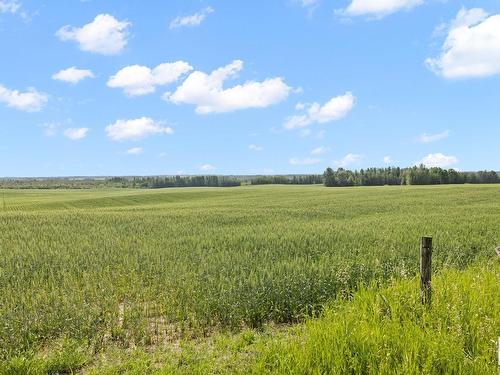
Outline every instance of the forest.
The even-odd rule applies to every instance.
[[[428,168],[423,165],[406,168],[393,167],[383,168],[375,168],[361,169],[358,171],[352,171],[340,168],[335,171],[331,168],[327,168],[323,176],[324,185],[329,187],[340,186],[371,186],[394,185],[427,185],[450,184],[478,184],[499,183],[500,179],[498,173],[494,171],[460,172],[453,169],[444,169],[436,167]]]
[[[500,183],[499,173],[493,171],[461,172],[453,169],[429,168],[422,165],[408,168],[393,167],[383,168],[370,168],[351,171],[340,167],[336,171],[328,167],[323,174],[267,175],[259,175],[251,176],[247,175],[235,176],[212,175],[160,176],[126,176],[104,177],[66,177],[44,178],[6,178],[0,179],[0,188],[7,189],[79,189],[102,188],[130,188],[151,189],[181,187],[232,187],[244,185],[308,185],[323,184],[328,187],[357,186],[410,185],[465,184],[481,184]]]

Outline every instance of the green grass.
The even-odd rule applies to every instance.
[[[417,274],[419,238],[424,235],[434,236],[434,269],[463,269],[472,264],[484,267],[500,240],[500,185],[480,186],[461,186],[344,188],[326,188],[318,186],[267,186],[214,189],[54,191],[5,191],[6,209],[0,211],[0,361],[50,362],[39,355],[58,347],[60,342],[78,343],[75,350],[60,355],[76,369],[103,351],[161,347],[165,343],[178,342],[244,330],[260,337],[256,330],[270,324],[299,323],[309,316],[317,316],[327,302],[338,297],[348,297],[363,285],[387,285],[397,280],[411,278]],[[262,368],[283,371],[284,365],[272,359],[272,353],[287,353],[307,364],[307,345],[300,354],[289,339],[287,346],[275,347],[259,362]],[[365,347],[368,358],[374,358],[372,344]],[[498,334],[498,318],[491,323]],[[435,342],[442,343],[444,339],[437,335]],[[392,325],[395,338],[400,334]]]
[[[293,339],[272,341],[257,359],[256,373],[269,372],[287,374],[319,373],[386,374],[460,374],[493,374],[496,369],[496,339],[500,332],[500,262],[496,261],[496,266],[474,267],[464,272],[446,271],[434,279],[434,298],[432,308],[422,306],[419,299],[419,279],[408,282],[397,282],[387,289],[363,288],[354,295],[352,301],[338,301],[327,306],[323,316],[317,320],[310,320]]]
[[[372,285],[360,289],[349,298],[339,298],[328,303],[319,318],[312,318],[296,326],[267,327],[263,330],[245,330],[238,334],[217,333],[206,339],[185,339],[156,346],[128,349],[112,346],[92,357],[85,344],[67,340],[59,342],[49,350],[30,356],[17,356],[0,366],[0,374],[44,374],[75,370],[87,375],[150,374],[432,374],[494,374],[496,369],[496,338],[500,331],[500,261],[496,260],[463,271],[443,270],[434,277],[433,305],[430,309],[420,304],[418,278],[395,281],[382,288]]]

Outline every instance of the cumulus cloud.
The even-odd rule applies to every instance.
[[[108,79],[107,86],[113,88],[122,88],[126,94],[130,96],[135,96],[148,94],[155,92],[156,86],[165,85],[177,81],[183,75],[193,69],[189,64],[183,61],[178,61],[171,63],[162,63],[152,69],[146,66],[134,65],[128,66],[120,70]]]
[[[136,155],[143,153],[144,149],[141,147],[135,147],[128,149],[126,152],[127,154]]]
[[[308,11],[308,15],[310,18],[317,7],[318,7],[319,3],[320,0],[294,0],[292,1]]]
[[[172,128],[163,126],[163,123],[154,120],[148,117],[140,117],[142,118],[125,120],[118,120],[114,123],[107,126],[105,130],[109,138],[110,138],[114,141],[137,140],[145,138],[152,135],[161,134],[172,134],[173,132]]]
[[[72,140],[77,140],[85,138],[90,130],[89,128],[67,128],[62,131],[62,135]],[[39,125],[43,130],[44,135],[48,137],[52,137],[58,135],[63,126],[58,123],[44,123]],[[71,123],[71,119],[68,119],[68,122]]]
[[[44,135],[48,137],[52,137],[56,135],[60,126],[60,124],[56,123],[42,123],[44,124],[40,124],[40,126],[43,130]]]
[[[414,164],[418,165],[423,164],[427,167],[442,167],[442,168],[450,166],[458,163],[460,161],[454,156],[448,156],[441,153],[433,153],[435,154],[430,154],[426,156],[420,161]]]
[[[91,70],[79,69],[74,66],[69,68],[62,70],[52,75],[52,79],[67,82],[73,84],[75,84],[87,78],[94,78],[94,75]]]
[[[301,6],[306,8],[309,7],[313,7],[317,5],[318,4],[318,0],[296,0],[295,2],[299,3]]]
[[[27,92],[21,92],[17,90],[13,90],[9,89],[2,85],[0,85],[0,103],[3,103],[9,107],[28,112],[36,112],[41,110],[48,100],[47,94],[40,92],[33,88],[28,88]]]
[[[252,144],[249,145],[249,150],[256,151],[262,151],[263,149],[263,147],[258,145]]]
[[[322,162],[322,159],[314,158],[292,158],[288,160],[291,165],[301,166],[318,164]]]
[[[128,29],[130,23],[126,21],[120,21],[108,14],[98,14],[92,22],[80,27],[76,27],[69,25],[64,26],[56,32],[56,36],[63,41],[77,41],[81,50],[106,55],[114,55],[118,54],[123,50],[127,43]]]
[[[393,161],[391,157],[392,156],[385,156],[383,159],[384,164],[391,164]]]
[[[179,17],[178,17],[171,21],[170,25],[170,29],[182,27],[192,27],[199,26],[206,18],[210,14],[215,11],[212,7],[207,7],[192,15]]]
[[[291,89],[280,77],[267,79],[261,82],[251,81],[225,89],[223,85],[227,79],[235,76],[243,67],[243,62],[240,60],[235,60],[231,64],[217,69],[209,74],[199,71],[192,72],[174,93],[166,93],[163,98],[176,104],[182,103],[195,105],[197,113],[203,114],[228,112],[250,108],[264,108],[280,102],[288,97]]]
[[[440,55],[426,60],[427,66],[437,74],[447,79],[469,78],[490,76],[500,73],[500,14],[490,16],[481,8],[466,9],[462,8],[458,13],[456,17],[448,26],[448,33],[444,42]]]
[[[200,166],[200,170],[205,171],[210,171],[216,169],[213,165],[209,164],[204,164]]]
[[[420,136],[419,135],[418,141],[422,143],[430,143],[438,141],[447,138],[451,132],[448,130],[443,131],[443,132],[435,134],[429,134],[425,133]]]
[[[411,9],[424,3],[424,0],[352,0],[348,7],[338,12],[341,14],[347,16],[373,16],[371,17],[381,18],[399,11]]]
[[[291,116],[287,118],[283,126],[284,128],[288,130],[306,127],[314,123],[326,123],[339,120],[347,115],[352,109],[355,103],[355,96],[350,92],[346,92],[344,95],[333,97],[329,101],[322,105],[316,102],[308,104],[299,103],[296,107],[297,110],[304,110],[305,114]]]
[[[311,149],[311,155],[315,155],[316,156],[325,154],[329,152],[331,150],[327,147],[321,146],[316,148],[315,147],[312,151]]]
[[[66,137],[72,140],[77,140],[85,138],[88,134],[89,128],[67,128],[69,129],[65,129],[64,134]]]
[[[350,153],[346,155],[342,158],[342,159],[334,161],[333,164],[338,168],[346,168],[353,165],[357,164],[363,159],[363,155]]]
[[[18,1],[14,0],[0,0],[0,13],[10,13],[14,14],[15,13],[21,8],[21,4]]]

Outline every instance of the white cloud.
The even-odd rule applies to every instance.
[[[484,10],[479,8],[469,9],[462,8],[449,26],[448,33],[442,48],[441,54],[434,58],[428,58],[426,61],[427,66],[437,74],[448,79],[452,79],[478,77],[483,77],[500,74],[500,14],[489,16]]]
[[[144,95],[154,92],[156,86],[169,84],[176,81],[184,74],[194,69],[189,64],[183,61],[178,61],[171,63],[162,63],[152,69],[146,66],[134,65],[128,66],[120,70],[108,79],[107,86],[113,88],[122,88],[127,95],[132,96]]]
[[[372,16],[378,18],[380,18],[402,10],[409,10],[424,3],[424,0],[352,0],[348,7],[338,12],[341,14],[347,16]]]
[[[481,8],[475,8],[467,9],[462,7],[455,18],[448,26],[445,22],[443,27],[448,31],[452,29],[463,27],[468,27],[480,23],[485,20],[488,16],[487,12]]]
[[[429,134],[425,133],[420,136],[419,135],[418,141],[422,143],[430,143],[438,141],[444,139],[448,137],[450,133],[448,129],[444,131],[436,134]]]
[[[68,138],[73,140],[77,140],[85,138],[88,134],[89,128],[69,128],[64,131],[64,135]]]
[[[142,139],[155,134],[172,134],[173,130],[169,127],[164,127],[162,123],[154,120],[148,117],[142,117],[142,118],[126,120],[118,120],[113,124],[108,125],[105,130],[107,134],[113,141],[136,140]]]
[[[48,100],[47,94],[40,92],[33,88],[28,88],[27,92],[20,92],[17,90],[11,90],[7,88],[0,84],[0,103],[4,103],[9,107],[28,112],[35,112],[41,110]]]
[[[355,101],[354,95],[350,92],[346,92],[344,95],[333,97],[326,103],[322,105],[316,102],[308,104],[300,104],[295,107],[301,110],[306,110],[305,114],[291,116],[287,118],[283,126],[288,130],[306,127],[314,123],[326,123],[339,120],[347,115],[353,108]]]
[[[177,104],[183,103],[196,105],[196,112],[202,114],[228,112],[250,108],[264,108],[282,101],[287,98],[291,90],[289,86],[285,84],[282,78],[273,78],[267,79],[261,82],[250,81],[225,89],[223,87],[224,81],[231,77],[235,76],[243,67],[243,62],[240,60],[235,60],[231,64],[217,69],[209,74],[200,71],[196,71],[190,74],[184,82],[178,87],[174,93],[166,93],[163,98]]]
[[[318,4],[318,0],[297,0],[295,1],[301,5],[301,6],[306,8],[307,7],[313,7],[317,5]]]
[[[384,164],[391,164],[393,161],[391,157],[392,156],[385,156],[383,159]]]
[[[206,17],[214,11],[214,9],[210,7],[207,7],[192,15],[188,16],[178,17],[171,21],[170,25],[170,29],[182,27],[191,27],[198,26],[204,21]]]
[[[94,75],[91,70],[79,69],[74,66],[69,68],[62,70],[52,75],[52,79],[67,82],[73,84],[75,84],[86,78],[94,78]]]
[[[442,167],[442,168],[450,166],[459,162],[459,160],[454,156],[448,156],[441,153],[436,153],[434,154],[430,154],[425,157],[420,161],[416,163],[417,165],[422,164],[423,164],[428,167]]]
[[[249,145],[249,150],[256,151],[262,151],[263,149],[263,147],[258,145],[252,144]]]
[[[210,171],[216,169],[213,165],[209,164],[204,164],[200,166],[200,169],[203,171]]]
[[[109,14],[98,14],[92,22],[80,27],[75,27],[67,25],[59,29],[55,34],[63,41],[73,40],[77,42],[81,50],[106,55],[115,55],[121,52],[127,44],[127,30],[130,25],[128,21],[119,21]]]
[[[21,5],[18,1],[14,0],[0,0],[0,13],[10,13],[14,14],[15,13],[20,9]]]
[[[316,156],[325,154],[329,152],[331,150],[327,147],[321,146],[316,148],[311,151],[311,155],[316,155]]]
[[[346,168],[352,165],[358,164],[363,158],[363,155],[350,153],[346,155],[342,158],[342,159],[334,161],[333,163],[336,167],[341,168]]]
[[[311,17],[312,17],[313,13],[318,6],[320,0],[293,0],[293,2],[299,5],[303,8],[308,10],[308,16]]]
[[[143,153],[144,149],[141,147],[135,147],[128,149],[126,152],[127,154],[136,155]]]
[[[56,123],[44,123],[39,126],[43,128],[44,135],[48,137],[51,137],[56,135],[60,126],[60,124]]]
[[[322,162],[322,160],[317,158],[292,158],[288,160],[291,165],[303,166],[308,165],[312,165],[317,164]]]

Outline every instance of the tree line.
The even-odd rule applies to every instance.
[[[422,165],[407,168],[392,167],[384,168],[374,168],[362,169],[354,171],[339,168],[335,171],[331,168],[327,168],[323,175],[323,181],[324,185],[329,187],[340,186],[371,186],[394,185],[424,185],[447,184],[462,184],[466,183],[477,184],[500,183],[500,177],[496,171],[460,172],[453,169],[444,169],[436,167],[428,168]]]
[[[308,184],[323,184],[323,175],[312,174],[310,175],[293,175],[289,176],[285,175],[274,175],[258,176],[250,178],[250,184],[253,185],[276,184],[307,185]]]
[[[224,187],[241,186],[242,182],[235,178],[225,176],[209,175],[185,176],[178,176],[154,177],[135,177],[130,181],[125,181],[130,187],[149,188],[190,187]],[[120,179],[120,177],[116,177],[112,179]]]
[[[391,167],[387,168],[367,168],[353,171],[341,168],[334,170],[328,167],[323,174],[295,175],[230,176],[205,175],[183,176],[153,176],[119,177],[76,177],[42,178],[6,178],[0,179],[0,188],[25,189],[81,189],[104,188],[141,188],[148,189],[182,187],[226,187],[246,185],[262,185],[271,184],[302,185],[323,184],[327,186],[362,186],[460,184],[468,183],[475,184],[500,183],[500,177],[496,171],[461,172],[453,169],[429,168],[421,165],[408,168]]]
[[[81,189],[104,188],[146,188],[150,189],[178,187],[222,187],[239,186],[242,184],[242,180],[236,178],[224,176],[204,175],[196,176],[157,176],[135,177],[71,177],[49,178],[8,178],[0,179],[0,188],[15,189]]]

